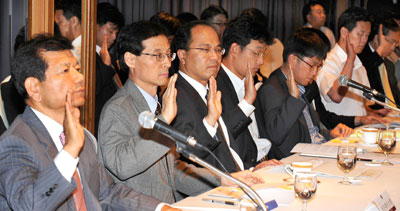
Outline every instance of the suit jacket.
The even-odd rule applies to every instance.
[[[396,104],[400,104],[400,91],[397,85],[397,80],[396,80],[394,64],[387,59],[382,59],[376,51],[372,52],[369,46],[367,46],[363,49],[362,53],[358,55],[361,61],[366,69],[371,88],[376,90],[380,93],[385,94],[384,89],[382,85],[382,80],[380,76],[379,66],[383,63],[385,64],[391,90]],[[374,109],[384,108],[380,105],[376,104],[370,107]],[[385,99],[381,98],[376,98],[379,100],[385,102]]]
[[[217,130],[216,138],[211,137],[203,123],[203,118],[208,114],[208,109],[202,98],[194,88],[180,75],[179,75],[175,85],[177,92],[177,97],[176,97],[178,109],[176,119],[172,122],[172,126],[188,135],[192,136],[200,143],[214,153],[229,172],[235,172],[239,170],[232,156],[229,148],[220,130]],[[214,166],[222,170],[221,165],[207,152],[196,149],[189,149],[194,152],[194,154],[208,162]],[[233,140],[232,136],[228,131],[230,140]],[[230,143],[235,144],[233,141]]]
[[[328,129],[332,129],[338,125],[339,123],[343,123],[349,127],[353,128],[355,127],[354,122],[355,116],[350,116],[338,115],[335,113],[326,110],[326,109],[321,100],[320,94],[319,92],[319,88],[315,80],[312,83],[306,87],[306,91],[304,95],[307,98],[308,102],[312,102],[314,100],[315,105],[316,109],[321,121],[326,127]]]
[[[18,116],[10,127],[0,138],[0,210],[76,210],[75,204],[71,193],[77,187],[74,179],[70,184],[61,174],[54,163],[54,159],[58,152],[56,147],[44,125],[34,113],[30,107],[27,107],[22,115]],[[132,190],[121,184],[115,184],[98,161],[96,154],[95,141],[91,140],[89,134],[85,132],[85,142],[79,157],[79,162],[78,166],[82,183],[86,205],[88,210],[154,210],[160,201],[144,195],[136,193]]]
[[[98,132],[98,126],[101,113],[103,107],[108,100],[114,95],[118,88],[115,82],[114,81],[114,76],[116,73],[114,69],[110,66],[105,65],[102,60],[100,56],[96,53],[96,73],[95,106],[95,132],[94,134],[97,138]]]
[[[228,129],[232,134],[234,138],[231,142],[236,142],[236,144],[230,146],[238,153],[244,163],[245,169],[255,166],[257,162],[257,148],[248,128],[252,121],[251,118],[246,116],[243,112],[238,105],[239,101],[233,85],[230,79],[223,68],[221,68],[216,78],[218,90],[220,90],[222,95],[221,99],[222,107],[222,116],[226,125]]]
[[[179,162],[175,163],[176,156],[174,142],[165,136],[155,130],[147,129],[143,129],[138,122],[138,117],[142,111],[151,111],[145,99],[137,87],[130,79],[125,84],[105,105],[101,116],[99,128],[99,158],[104,164],[107,170],[117,183],[123,183],[141,193],[149,195],[168,203],[175,203],[174,195],[179,196],[175,191],[175,189],[187,195],[197,195],[218,185],[217,178],[205,169],[201,169],[202,172],[194,170],[188,165]],[[196,176],[192,173],[188,173],[189,169],[197,172]],[[212,181],[213,185],[207,183],[202,180]],[[203,180],[198,178],[203,176]]]
[[[319,120],[314,110],[306,98],[302,99],[297,99],[290,95],[286,82],[286,78],[281,69],[278,69],[272,73],[270,77],[258,90],[255,105],[256,118],[261,136],[269,139],[272,144],[268,157],[279,159],[289,156],[292,149],[297,143],[311,143],[311,139],[306,121],[302,112],[307,104],[314,125],[319,127]],[[320,130],[320,133],[328,139],[330,139],[329,135],[324,131]]]

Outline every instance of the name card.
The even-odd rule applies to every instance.
[[[379,196],[373,200],[373,202],[377,208],[381,211],[395,211],[396,209],[396,208],[387,191],[382,192],[384,193],[379,194]]]

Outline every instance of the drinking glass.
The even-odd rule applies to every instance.
[[[295,191],[297,197],[302,200],[303,205],[302,206],[302,211],[306,211],[307,209],[307,202],[312,198],[316,191],[317,187],[317,178],[315,173],[305,172],[298,172],[295,177],[294,187]]]
[[[390,166],[394,164],[392,163],[390,163],[388,158],[391,151],[393,151],[396,146],[396,132],[393,130],[382,130],[379,134],[378,143],[379,147],[383,152],[385,156],[385,160],[382,163],[382,165]]]
[[[348,179],[348,173],[352,170],[353,170],[356,164],[357,152],[357,151],[356,147],[348,146],[339,146],[337,154],[337,164],[338,168],[342,170],[345,174],[342,181],[338,182],[345,185],[349,185],[352,184]]]

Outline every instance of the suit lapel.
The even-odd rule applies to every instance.
[[[224,96],[222,97],[228,97],[228,95],[231,99],[235,104],[235,105],[239,103],[238,97],[235,90],[232,82],[227,74],[223,68],[221,68],[219,72],[217,77],[220,77],[222,83],[219,83],[218,85],[223,87],[217,89],[222,90],[224,91]]]
[[[58,151],[50,135],[43,124],[35,114],[31,108],[27,106],[25,109],[24,113],[22,115],[22,120],[32,127],[34,132],[37,136],[38,141],[43,145],[46,149],[47,154],[50,160],[53,160],[58,153]]]

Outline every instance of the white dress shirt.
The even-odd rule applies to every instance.
[[[227,74],[233,85],[239,101],[238,107],[239,105],[239,107],[247,117],[251,117],[252,121],[248,128],[253,139],[256,145],[258,153],[257,154],[257,161],[262,159],[263,157],[267,155],[271,147],[271,143],[268,139],[259,137],[259,133],[254,112],[255,108],[254,106],[250,104],[245,100],[244,101],[245,91],[245,79],[241,79],[238,77],[228,69],[225,65],[221,63],[221,67],[224,69]]]
[[[72,42],[71,44],[75,48],[71,50],[74,56],[80,65],[81,63],[81,38],[82,38],[80,34],[79,36],[75,38]]]
[[[192,78],[181,71],[179,71],[179,74],[196,90],[201,97],[204,103],[207,105],[206,96],[208,87],[203,86],[202,84]],[[230,142],[227,128],[221,116],[220,115],[219,120],[218,120],[221,125],[222,131],[223,133],[228,146],[234,159],[241,170],[244,170],[244,166],[243,162],[240,157],[230,146]],[[215,136],[218,128],[218,122],[214,126],[210,126],[204,118],[203,123],[212,138],[213,137]]]
[[[43,124],[50,135],[56,147],[59,152],[55,158],[54,161],[57,168],[66,180],[70,182],[76,169],[77,169],[77,165],[79,160],[79,156],[76,159],[72,157],[69,153],[63,150],[63,147],[61,143],[60,136],[60,135],[64,130],[63,126],[54,120],[42,113],[38,111],[33,108],[31,108],[36,115]]]
[[[331,88],[340,75],[347,59],[347,55],[343,49],[337,44],[336,44],[333,49],[329,52],[322,68],[318,73],[316,80],[319,87],[322,101],[326,109],[339,115],[356,116],[363,116],[367,115],[366,107],[369,102],[364,99],[362,90],[355,89],[350,87],[347,91],[344,97],[340,103],[336,103],[331,100],[328,93]],[[370,87],[368,78],[365,67],[362,64],[357,55],[354,62],[352,75],[351,79],[365,86]]]

